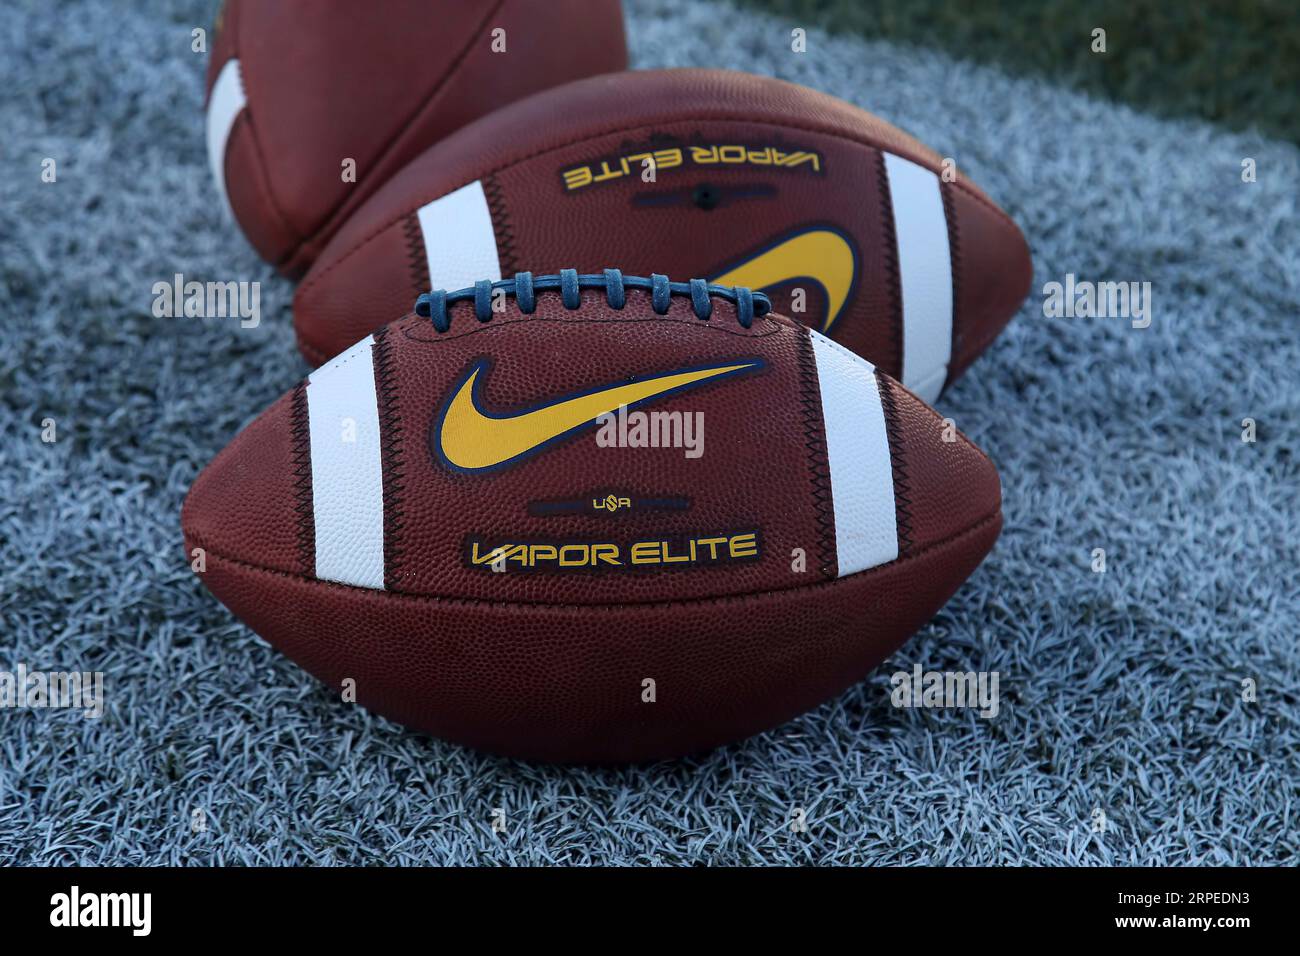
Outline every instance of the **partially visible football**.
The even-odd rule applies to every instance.
[[[999,477],[989,459],[908,390],[821,333],[770,312],[766,298],[742,289],[572,272],[512,279],[425,298],[419,311],[364,337],[287,394],[244,430],[195,480],[181,514],[187,548],[202,549],[202,580],[238,617],[334,690],[353,680],[361,704],[438,737],[503,754],[556,761],[630,761],[693,753],[776,726],[862,679],[941,607],[990,550],[1001,528]]]
[[[1028,290],[1032,269],[1026,243],[1014,222],[955,166],[898,129],[846,102],[789,82],[734,72],[687,69],[614,74],[589,78],[528,97],[466,127],[415,159],[356,213],[328,245],[298,290],[293,310],[300,349],[314,365],[336,354],[367,333],[409,311],[416,295],[432,288],[458,288],[485,276],[502,279],[523,268],[538,273],[573,266],[587,270],[616,266],[633,275],[659,272],[763,289],[778,309],[856,351],[930,401],[984,350],[1018,309]]]
[[[348,216],[413,157],[465,124],[529,93],[592,74],[625,68],[627,58],[619,0],[501,0],[473,3],[462,0],[384,0],[378,3],[316,3],[305,0],[227,0],[219,16],[208,69],[206,114],[209,160],[218,187],[240,227],[259,254],[287,275],[300,276]]]

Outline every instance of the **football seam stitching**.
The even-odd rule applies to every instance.
[[[945,385],[952,380],[952,369],[956,362],[956,358],[961,355],[964,342],[961,308],[961,283],[960,230],[955,202],[951,189],[952,183],[945,183],[941,180],[941,197],[947,223],[952,286],[951,293],[951,348],[949,362],[945,377]]]
[[[976,358],[980,357],[1005,330],[1011,322],[1019,313],[1022,306],[1017,306],[1014,312],[1008,315],[991,329],[985,332],[977,338],[967,338],[968,345],[967,354],[971,357],[963,369],[969,368]]]
[[[403,427],[397,408],[397,387],[392,368],[392,350],[388,343],[390,329],[386,327],[375,333],[375,375],[379,408],[383,486],[384,575],[386,588],[400,577],[400,564],[404,556],[399,536],[404,527],[404,464],[401,451]]]
[[[568,324],[582,324],[604,321],[600,318],[542,318],[522,315],[518,318],[497,320],[493,325],[482,324],[462,332],[440,334],[437,338],[420,338],[412,336],[410,327],[399,330],[407,341],[424,345],[429,345],[444,341],[453,341],[492,328],[500,328],[525,322],[554,322]],[[637,319],[620,319],[616,321],[627,323],[632,322],[641,323],[645,322],[668,323],[706,329],[724,334],[745,338],[778,333],[782,331],[799,331],[794,327],[775,320],[774,313],[763,317],[762,322],[770,329],[759,332],[757,319],[753,331],[749,334],[729,328],[722,328],[717,325],[701,323],[697,320],[677,319],[670,317],[645,317]],[[319,366],[331,357],[308,341],[299,332],[298,341],[299,349],[312,364]],[[414,321],[420,325],[428,321],[409,313],[381,328],[395,327],[400,323]],[[465,308],[472,307],[467,303],[463,303]]]
[[[295,482],[295,510],[298,520],[298,541],[299,559],[304,569],[315,569],[314,499],[313,495],[309,416],[307,407],[306,386],[305,380],[295,387],[291,404],[291,457]]]
[[[897,248],[897,226],[893,216],[891,184],[883,154],[878,157],[877,164],[881,222],[885,233],[882,252],[889,289],[889,341],[891,349],[892,369],[896,369],[900,380],[906,373],[904,366],[903,323],[901,284],[901,272]]]
[[[497,247],[499,271],[502,276],[511,275],[517,271],[516,261],[515,240],[513,225],[507,213],[503,190],[495,175],[488,175],[482,181],[490,217],[493,224]]]
[[[310,363],[316,366],[322,365],[329,357],[324,350],[313,345],[306,341],[300,329],[298,331],[298,345],[300,350]]]
[[[1002,512],[1000,507],[959,532],[916,552],[900,557],[890,562],[830,580],[787,588],[771,588],[731,595],[634,603],[566,604],[518,601],[493,601],[475,598],[415,594],[401,591],[374,589],[295,574],[250,563],[205,547],[208,556],[248,570],[288,578],[294,578],[305,583],[426,603],[437,603],[479,607],[522,608],[563,611],[597,611],[739,603],[758,597],[783,594],[787,592],[829,588],[851,581],[859,577],[920,559],[937,550],[950,547],[981,531],[989,524],[1001,518]],[[187,538],[200,547],[204,547],[199,536],[184,530]],[[196,573],[201,580],[204,574]]]
[[[879,155],[882,166],[884,154],[896,155],[916,163],[933,172],[934,163],[922,157],[910,156],[856,138],[814,127],[760,121],[728,116],[689,116],[672,119],[670,123],[695,122],[729,122],[816,134],[875,150]],[[425,194],[412,205],[418,208],[474,182],[493,177],[510,168],[545,155],[608,136],[614,136],[645,128],[647,123],[639,123],[627,127],[605,130],[583,139],[547,147],[503,163],[449,189],[439,191],[432,195]],[[310,278],[299,287],[298,295],[305,294],[334,270],[401,220],[400,216],[388,220],[361,239],[317,276]],[[1020,229],[1007,213],[973,187],[959,180],[954,185],[964,191],[1017,231]],[[373,201],[374,195],[366,203]]]
[[[838,568],[837,547],[829,469],[822,418],[820,389],[817,382],[816,359],[813,353],[811,335],[805,332],[799,336],[798,351],[798,362],[800,369],[800,397],[804,414],[804,431],[814,508],[814,519],[818,529],[819,555],[822,572],[833,579]]]
[[[675,318],[670,315],[612,319],[601,315],[585,318],[543,317],[521,313],[518,318],[493,319],[488,322],[479,322],[459,332],[436,333],[435,338],[419,338],[411,336],[409,327],[401,331],[407,341],[427,345],[457,340],[475,334],[522,324],[553,323],[569,325],[597,324],[606,321],[624,325],[650,323],[689,327],[745,339],[757,338],[782,332],[797,332],[800,327],[792,319],[782,316],[787,322],[778,321],[779,313],[768,313],[761,318],[765,329],[758,330],[759,320],[747,331],[736,320],[734,328],[723,328],[721,322],[691,318]],[[430,319],[410,313],[388,324],[395,325],[402,322],[413,321],[416,328],[430,323]],[[473,302],[464,302],[453,305],[453,309],[473,310]],[[628,290],[628,296],[648,294],[640,290]],[[715,316],[725,306],[715,306]],[[559,294],[547,291],[539,295]]]
[[[416,298],[425,291],[425,275],[428,266],[425,251],[422,230],[418,218],[418,213],[413,212],[406,217],[404,227],[408,248],[409,265],[413,292]]]
[[[877,371],[876,382],[886,422],[886,435],[889,448],[896,514],[896,531],[900,553],[910,554],[914,545],[911,488],[905,449],[902,442],[897,406],[889,383],[882,380],[881,374]]]
[[[891,379],[892,384],[901,389],[914,398],[920,412],[929,416],[931,420],[941,426],[945,426],[949,418],[927,403],[899,381]],[[982,460],[993,466],[992,460],[986,452],[966,435],[960,428],[954,428],[956,437],[961,441],[964,447],[979,455]],[[884,375],[877,369],[877,375]]]

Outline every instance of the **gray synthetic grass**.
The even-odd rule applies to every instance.
[[[1038,294],[941,406],[1001,467],[1007,528],[991,557],[921,634],[862,684],[786,727],[696,760],[625,769],[563,769],[496,759],[423,738],[347,706],[233,620],[186,568],[177,515],[188,483],[239,428],[305,373],[290,331],[291,286],[259,261],[221,214],[206,164],[201,117],[203,58],[189,52],[190,30],[211,20],[208,3],[27,3],[0,20],[0,125],[0,380],[5,428],[0,450],[0,669],[104,670],[109,701],[102,720],[51,710],[0,711],[0,863],[875,863],[1193,864],[1294,862],[1296,852],[1298,551],[1296,435],[1300,248],[1295,221],[1296,147],[1191,122],[1167,122],[932,53],[810,33],[808,54],[789,53],[789,23],[718,5],[663,0],[631,4],[628,29],[637,67],[706,64],[774,73],[843,96],[905,127],[956,161],[1020,222],[1034,251],[1037,287],[1072,272],[1081,278],[1151,281],[1156,305],[1152,327],[1135,331],[1122,319],[1045,319]],[[891,672],[924,668],[1000,672],[1000,716],[984,721],[968,710],[898,710],[889,705]],[[179,272],[194,280],[261,280],[263,324],[153,318],[151,286]],[[40,182],[42,158],[57,159],[58,183]],[[1258,183],[1241,183],[1241,158],[1257,160]],[[1239,440],[1243,417],[1258,421],[1258,442]],[[44,418],[56,419],[59,441],[39,441]],[[1090,571],[1092,549],[1106,549],[1107,573]],[[793,808],[805,809],[808,832],[790,831]],[[1258,702],[1243,701],[1242,680],[1258,683]],[[505,811],[506,833],[492,832],[494,809]]]

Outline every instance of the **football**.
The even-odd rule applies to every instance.
[[[417,295],[434,287],[450,289],[524,270],[542,273],[573,266],[589,272],[614,265],[629,274],[663,273],[764,290],[778,310],[862,354],[926,400],[932,400],[997,336],[1027,295],[1032,271],[1027,245],[1015,224],[961,170],[895,127],[839,99],[783,81],[735,72],[683,69],[624,73],[587,78],[521,100],[460,130],[414,160],[359,209],[328,245],[296,293],[294,319],[300,350],[316,365],[409,310]]]
[[[206,119],[209,163],[223,199],[257,253],[287,275],[300,276],[343,222],[390,177],[425,149],[465,124],[529,93],[600,72],[624,69],[627,55],[619,0],[506,0],[489,4],[454,0],[389,0],[376,4],[331,4],[327,13],[306,0],[227,0],[217,19],[207,78]]]
[[[353,686],[359,703],[422,732],[503,755],[566,762],[640,761],[701,751],[776,726],[858,682],[939,609],[990,550],[1001,528],[1000,484],[990,460],[911,392],[821,333],[772,312],[767,297],[742,288],[566,270],[557,275],[516,277],[423,296],[416,311],[364,337],[284,396],[238,435],[195,480],[182,511],[184,539],[204,585],[255,631],[337,692]]]

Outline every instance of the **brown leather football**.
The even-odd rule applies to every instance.
[[[209,159],[218,188],[257,253],[288,275],[300,276],[347,217],[411,159],[461,126],[529,93],[575,79],[626,67],[626,51],[619,0],[495,0],[471,3],[463,0],[384,0],[380,3],[319,4],[305,0],[227,0],[219,16],[208,69],[206,110]],[[345,181],[344,160],[355,162],[354,181]]]
[[[194,482],[181,516],[188,549],[203,548],[203,581],[241,620],[335,690],[353,679],[360,703],[419,730],[497,753],[560,761],[642,760],[699,751],[775,726],[858,682],[932,616],[980,562],[1001,530],[1000,485],[991,461],[904,387],[816,331],[770,312],[767,298],[741,289],[568,271],[556,276],[512,279],[423,298],[420,310],[369,335],[309,377],[245,429]]]
[[[601,75],[539,93],[471,124],[419,156],[359,210],[331,241],[299,288],[293,308],[300,349],[316,365],[409,310],[416,295],[432,288],[460,288],[479,278],[615,266],[630,274],[666,273],[761,289],[772,297],[777,311],[800,320],[864,356],[930,401],[994,339],[1027,295],[1032,269],[1026,244],[1015,224],[957,167],[946,171],[939,156],[897,128],[839,99],[779,80],[734,72],[688,69]]]

